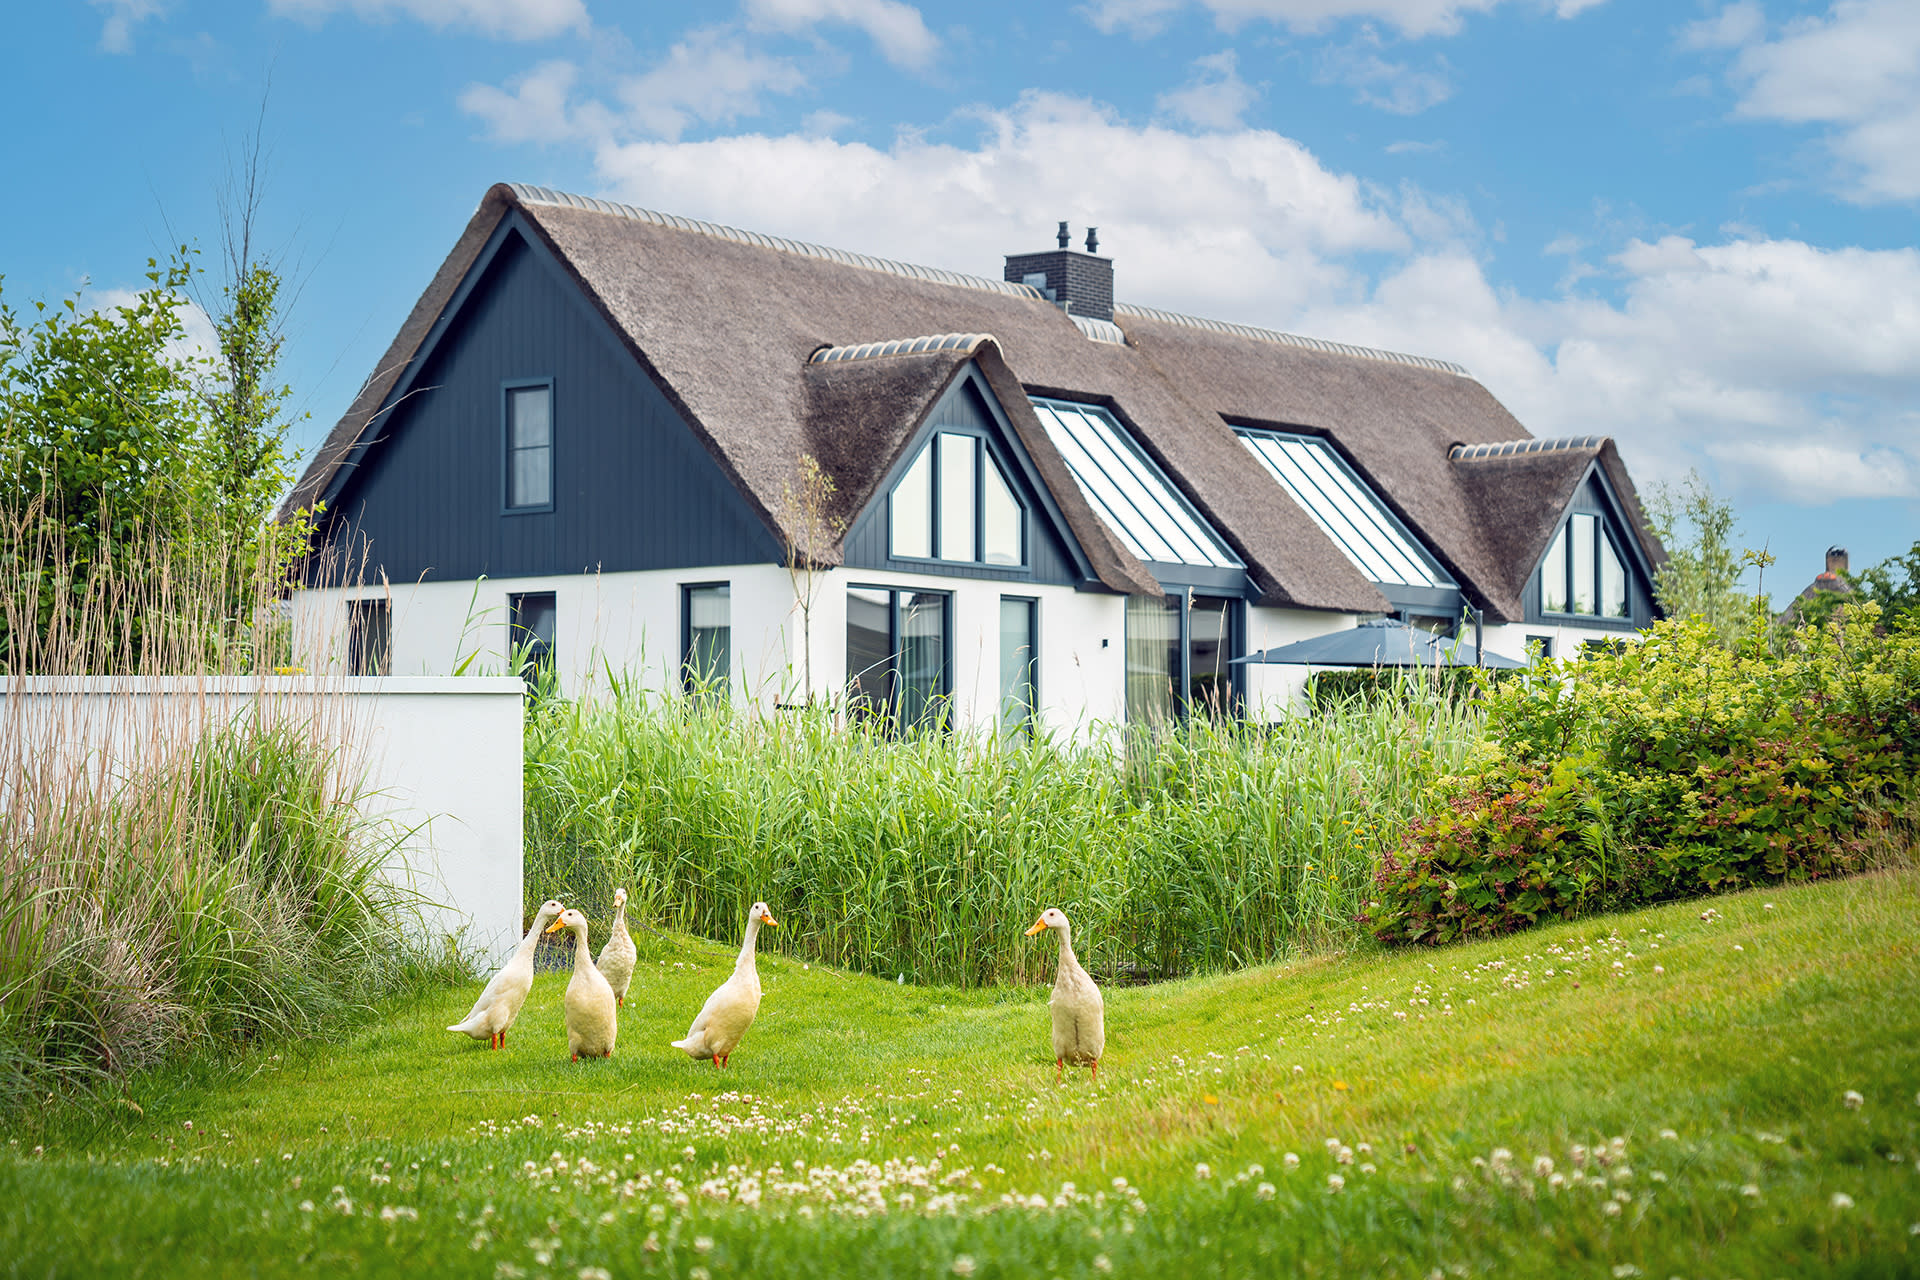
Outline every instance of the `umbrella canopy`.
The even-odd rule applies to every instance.
[[[1476,664],[1476,647],[1470,643],[1438,636],[1395,619],[1367,620],[1356,627],[1234,658],[1234,664],[1280,664],[1358,667],[1430,667],[1441,665],[1523,668],[1526,664],[1489,652]]]

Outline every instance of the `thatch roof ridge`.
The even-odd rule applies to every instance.
[[[1175,324],[1332,354],[1406,365],[1471,377],[1467,368],[1455,362],[1305,336],[1238,323],[1217,320],[1136,304],[1115,302],[1114,312],[1170,324]]]

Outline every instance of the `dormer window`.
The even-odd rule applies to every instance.
[[[955,432],[938,432],[929,440],[895,486],[890,499],[890,555],[897,559],[931,559],[1012,567],[1027,564],[1024,510],[1008,485],[999,463],[983,437]]]
[[[1542,612],[1614,618],[1630,618],[1630,597],[1626,566],[1599,516],[1587,513],[1573,513],[1557,532],[1541,565],[1541,604]]]

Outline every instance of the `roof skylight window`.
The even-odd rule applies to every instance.
[[[1368,487],[1323,439],[1242,430],[1237,433],[1245,445],[1361,572],[1374,582],[1424,588],[1450,588],[1457,585],[1417,543]]]
[[[1240,563],[1151,461],[1138,450],[1120,423],[1102,407],[1036,398],[1032,402],[1041,421],[1091,506],[1134,555],[1147,562],[1227,569],[1240,568]]]

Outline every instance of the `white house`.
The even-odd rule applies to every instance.
[[[610,669],[674,690],[716,675],[743,706],[826,698],[909,725],[948,715],[960,723],[1017,725],[1033,715],[1059,728],[1175,717],[1202,706],[1273,717],[1298,690],[1299,668],[1228,665],[1232,657],[1392,613],[1439,631],[1478,621],[1490,650],[1516,657],[1629,634],[1654,618],[1650,576],[1662,557],[1610,439],[1537,440],[1459,366],[1113,303],[1111,259],[1067,248],[1008,256],[1001,280],[897,263],[527,186],[497,185],[486,196],[376,371],[306,471],[287,508],[325,505],[302,611],[343,638],[328,659],[363,673],[410,674],[508,668],[516,639],[576,691]]]

